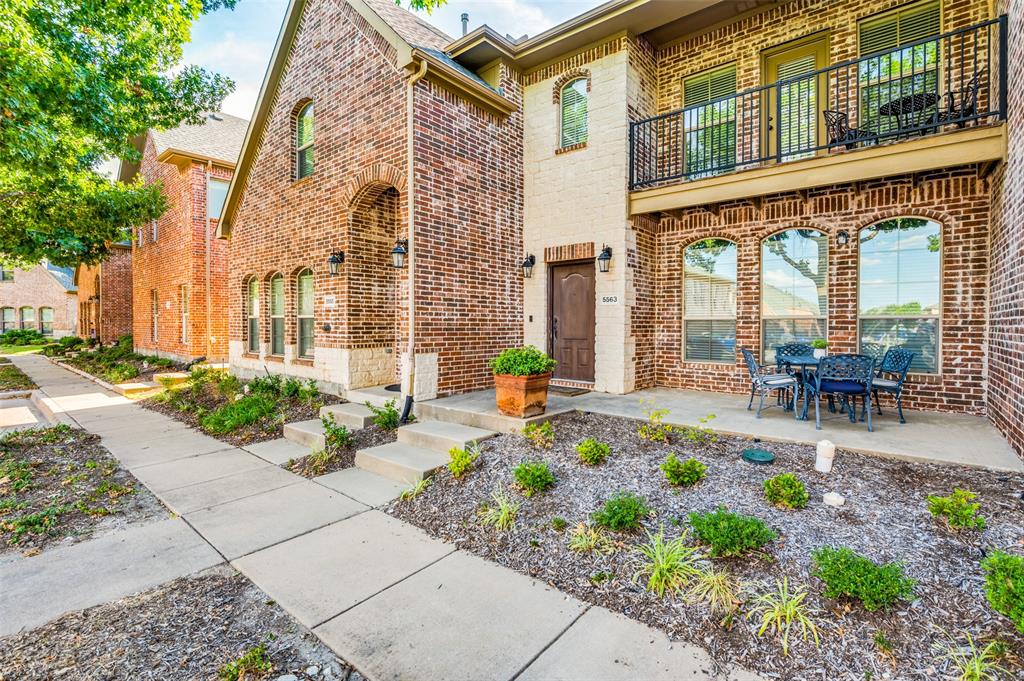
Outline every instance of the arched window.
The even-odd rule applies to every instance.
[[[777,346],[792,342],[809,343],[817,338],[827,339],[828,236],[818,231],[810,229],[791,229],[767,237],[762,243],[761,299],[762,333],[762,362],[769,363],[775,360],[774,350]]]
[[[933,220],[914,217],[902,217],[879,222],[861,230],[859,236],[859,340],[862,351],[874,350],[883,352],[888,347],[901,346],[914,352],[911,371],[933,373],[938,371],[939,340],[941,311],[941,226]]]
[[[697,242],[687,247],[684,253],[684,289],[683,312],[684,338],[684,360],[691,361],[731,362],[735,359],[737,264],[737,248],[734,243],[721,239],[709,238]]]
[[[30,329],[35,328],[35,310],[31,307],[25,307],[20,308],[19,313],[20,329]]]
[[[51,337],[53,334],[53,328],[54,312],[52,307],[41,307],[39,311],[40,315],[40,331],[44,336]]]
[[[252,278],[248,282],[246,289],[246,295],[245,306],[247,318],[247,350],[251,353],[259,353],[260,347],[260,336],[259,327],[260,305],[259,299],[260,293],[260,283],[256,278]]]
[[[588,138],[587,112],[588,106],[588,83],[587,78],[578,78],[565,85],[560,92],[560,147],[564,148],[586,142]]]
[[[296,308],[298,341],[298,356],[307,358],[313,356],[314,340],[314,282],[312,270],[306,269],[297,275],[297,304]]]
[[[284,356],[284,316],[285,312],[284,279],[281,274],[275,274],[270,281],[270,302],[271,344],[270,353],[273,355]]]
[[[4,307],[0,309],[0,333],[15,329],[16,327],[16,310],[12,307]]]
[[[313,103],[309,102],[301,108],[297,115],[295,129],[296,179],[304,178],[312,174],[314,167],[314,112]]]

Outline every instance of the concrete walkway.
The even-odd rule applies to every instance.
[[[310,482],[242,449],[234,448],[114,394],[39,357],[23,356],[13,361],[42,388],[45,407],[100,435],[114,456],[180,517],[0,565],[0,635],[39,625],[65,612],[121,597],[227,559],[335,651],[371,679],[711,679],[752,680],[758,677],[738,668],[717,674],[706,652],[695,646],[672,643],[660,632],[599,607],[591,606],[547,585],[445,544],[373,507],[394,498],[398,488],[363,471],[354,476],[334,474]]]

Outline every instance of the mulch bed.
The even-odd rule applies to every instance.
[[[110,679],[150,679],[162,681],[188,681],[218,678],[218,670],[262,643],[274,671],[245,675],[244,680],[275,679],[288,673],[301,680],[332,681],[364,681],[361,675],[339,659],[310,632],[296,622],[247,579],[227,567],[218,567],[196,576],[178,579],[149,591],[111,603],[67,614],[37,629],[0,639],[0,681],[25,681],[31,679],[105,680]]]
[[[184,371],[185,364],[175,363],[167,364],[161,361],[162,366],[154,363],[147,359],[138,359],[130,358],[117,360],[117,365],[133,365],[138,371],[138,375],[134,377],[120,380],[108,373],[108,368],[96,360],[89,352],[85,351],[75,357],[63,357],[58,359],[65,363],[110,383],[141,382],[154,382],[154,374],[161,373]]]
[[[977,640],[999,637],[1019,656],[1024,656],[1024,639],[1007,619],[991,610],[985,599],[979,559],[993,547],[1020,553],[1024,542],[1024,477],[959,467],[902,463],[841,451],[829,476],[813,471],[814,448],[806,445],[761,443],[778,457],[772,466],[754,466],[739,459],[751,440],[720,436],[714,444],[695,444],[679,437],[672,445],[648,443],[637,436],[638,420],[578,413],[555,419],[556,444],[551,450],[536,450],[520,435],[505,435],[486,441],[477,467],[460,482],[441,470],[432,485],[414,500],[393,502],[388,512],[460,547],[546,582],[580,598],[665,630],[670,636],[704,646],[719,664],[738,663],[773,679],[866,678],[934,678],[949,672],[941,657],[950,640],[941,627],[963,643],[966,630]],[[821,635],[820,649],[791,633],[788,659],[775,638],[757,638],[755,623],[740,615],[727,630],[703,603],[692,604],[677,596],[660,599],[632,581],[637,556],[629,549],[645,540],[644,532],[616,536],[626,547],[610,556],[569,552],[569,534],[619,488],[643,495],[656,513],[644,523],[651,532],[664,525],[666,537],[680,536],[690,511],[712,511],[718,506],[761,518],[780,535],[767,548],[767,556],[715,561],[761,593],[787,575],[791,586],[807,585]],[[826,599],[821,581],[811,577],[811,550],[824,545],[846,546],[879,562],[904,561],[907,575],[917,580],[916,599],[886,612],[867,613],[860,604]],[[524,458],[547,460],[558,482],[550,491],[523,500],[513,530],[502,533],[478,523],[477,510],[497,484],[513,490],[512,468]],[[949,494],[955,486],[976,491],[989,527],[984,532],[954,535],[936,523],[927,510],[927,494]],[[799,511],[778,510],[763,499],[762,481],[781,472],[794,472],[807,484],[811,504]],[[658,467],[670,452],[698,458],[708,466],[708,477],[693,488],[670,487]],[[587,436],[609,443],[613,453],[604,464],[590,468],[580,463],[573,446]],[[835,508],[822,504],[822,495],[831,490],[846,496],[846,506]],[[892,658],[881,654],[872,639],[881,631],[894,648]],[[566,531],[555,531],[550,522],[556,515],[569,521]]]
[[[312,455],[293,460],[290,464],[285,466],[290,471],[307,478],[313,478],[333,472],[354,466],[356,451],[393,442],[397,440],[397,430],[386,430],[372,425],[352,432],[352,440],[349,445],[330,452],[331,456],[325,461],[319,461]]]
[[[12,363],[8,361],[0,362],[0,392],[22,390],[33,390],[38,386],[25,374]]]
[[[56,426],[51,428],[13,432],[0,439],[0,561],[20,554],[32,556],[44,549],[115,531],[130,523],[165,517],[168,511],[151,493],[117,462],[101,444],[99,436],[64,426]]]

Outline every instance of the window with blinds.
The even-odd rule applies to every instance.
[[[703,177],[732,169],[735,165],[736,147],[736,99],[729,96],[736,94],[737,80],[735,64],[684,79],[683,96],[685,139],[684,155],[687,176],[691,179]]]
[[[684,361],[721,362],[733,362],[735,357],[737,266],[737,246],[728,240],[708,238],[690,245],[684,252],[684,285],[683,314],[684,336]]]
[[[296,138],[295,142],[296,154],[296,179],[304,178],[312,174],[314,167],[314,114],[313,103],[311,102],[303,107],[296,118]]]
[[[817,69],[817,54],[812,52],[777,64],[777,80],[784,83],[779,86],[778,93],[781,114],[779,138],[783,160],[793,160],[814,154],[804,150],[813,149],[817,146],[817,122],[819,117],[818,94],[818,77],[814,75]]]
[[[251,353],[259,353],[260,348],[259,319],[260,304],[259,301],[260,290],[259,281],[254,278],[248,282],[246,294],[247,330],[247,350]]]
[[[312,357],[314,342],[314,280],[312,271],[306,269],[297,276],[297,307],[298,356],[306,358]]]
[[[929,0],[912,4],[882,15],[862,20],[859,25],[859,49],[861,56],[870,57],[859,64],[861,127],[875,130],[883,134],[898,129],[902,123],[897,116],[885,116],[879,111],[888,102],[908,96],[931,93],[938,95],[939,71],[939,41],[927,39],[941,34],[941,3],[937,0]]]
[[[270,282],[270,308],[271,354],[280,356],[284,354],[285,335],[284,313],[285,309],[284,290],[284,277],[279,274],[273,277]]]
[[[588,105],[587,78],[579,78],[569,83],[562,88],[560,95],[560,147],[564,148],[587,142],[588,137],[588,128],[587,113]]]

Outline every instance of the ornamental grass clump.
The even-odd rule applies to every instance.
[[[688,599],[691,603],[696,602],[703,602],[707,604],[712,614],[724,616],[729,619],[736,611],[742,603],[740,595],[743,589],[741,581],[724,568],[719,568],[712,565],[708,565],[700,569],[688,591]]]
[[[513,528],[517,514],[521,504],[512,500],[511,496],[502,488],[498,487],[493,490],[490,496],[491,501],[482,506],[480,512],[480,522],[485,526],[492,526],[499,531],[506,531]]]
[[[568,546],[571,551],[583,553],[595,553],[610,554],[615,552],[619,547],[619,543],[609,537],[601,527],[597,527],[580,522],[571,533]]]
[[[690,513],[688,519],[698,539],[709,546],[709,552],[712,557],[733,557],[740,556],[759,549],[777,537],[776,533],[768,527],[758,518],[729,512],[726,507],[720,506],[713,513]]]
[[[952,494],[945,496],[929,495],[927,498],[929,510],[932,516],[943,521],[950,530],[957,531],[965,529],[982,531],[986,528],[986,522],[983,516],[979,515],[980,503],[972,503],[977,495],[967,490],[955,488]]]
[[[763,486],[766,500],[778,507],[792,510],[805,508],[809,500],[809,495],[803,482],[791,473],[784,473],[765,480]]]
[[[579,456],[582,462],[588,465],[598,465],[604,462],[611,453],[611,449],[609,445],[592,438],[587,438],[576,445],[575,449]]]
[[[232,402],[224,404],[202,418],[201,425],[208,432],[216,435],[230,433],[240,428],[254,424],[273,414],[277,407],[277,402],[273,399],[261,394],[252,394]]]
[[[882,609],[889,610],[898,600],[912,600],[916,581],[905,576],[902,564],[896,562],[878,564],[846,547],[837,548],[826,546],[812,552],[813,564],[812,575],[822,580],[826,585],[825,596],[829,598],[848,597],[861,601],[866,610],[872,612]]]
[[[955,638],[948,634],[949,642],[943,649],[943,653],[938,662],[947,662],[953,668],[957,681],[999,681],[1006,678],[1011,678],[1011,672],[1004,664],[1009,656],[1008,646],[1000,640],[992,640],[981,648],[968,631],[964,633],[967,645],[961,645]]]
[[[981,563],[985,576],[985,594],[990,606],[996,611],[1008,617],[1020,633],[1024,633],[1024,557],[997,550],[991,552]]]
[[[675,453],[671,453],[660,467],[669,483],[676,486],[692,486],[704,479],[706,476],[707,466],[692,457],[684,461],[680,461]]]
[[[699,562],[701,557],[698,549],[687,544],[688,532],[674,539],[666,541],[663,527],[655,534],[647,533],[648,541],[636,547],[634,551],[640,555],[638,568],[633,577],[633,582],[637,583],[642,579],[646,579],[645,589],[662,597],[667,593],[681,593],[700,572]]]
[[[753,602],[747,614],[748,619],[760,618],[761,625],[757,633],[759,637],[769,632],[781,638],[784,657],[788,656],[790,631],[796,626],[800,628],[803,640],[807,640],[809,633],[813,638],[816,647],[821,646],[817,628],[812,618],[813,613],[804,603],[809,591],[803,587],[790,590],[787,576],[780,581],[776,581],[776,590],[758,596]]]
[[[630,492],[620,490],[614,494],[605,502],[601,509],[593,513],[592,517],[595,523],[610,530],[619,532],[635,530],[640,527],[641,521],[651,513],[644,498]]]
[[[543,461],[522,461],[513,470],[513,476],[526,497],[530,497],[536,493],[542,492],[554,485],[556,481],[547,463]]]
[[[550,373],[556,365],[556,361],[534,346],[526,346],[518,348],[509,348],[503,351],[496,357],[491,360],[490,364],[492,371],[495,375],[530,376],[539,375]]]

